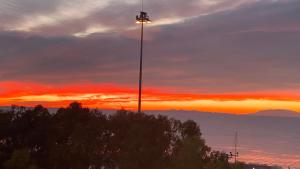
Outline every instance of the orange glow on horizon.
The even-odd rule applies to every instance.
[[[131,110],[135,110],[137,105],[137,90],[129,87],[122,87],[112,84],[87,84],[65,85],[48,85],[32,83],[10,82],[0,82],[0,106],[8,106],[13,104],[27,106],[34,106],[38,104],[41,104],[47,107],[61,107],[66,106],[71,102],[76,101],[80,102],[85,106],[102,109],[119,109],[123,108]],[[286,109],[300,112],[300,92],[262,92],[223,94],[196,94],[167,92],[163,92],[158,89],[145,89],[143,95],[143,110],[192,110],[212,112],[218,112],[244,114],[269,109]]]

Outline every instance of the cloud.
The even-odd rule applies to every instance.
[[[299,1],[258,1],[251,3],[244,1],[193,1],[186,3],[178,0],[168,5],[168,1],[163,1],[160,7],[158,2],[147,2],[153,18],[184,17],[190,18],[175,24],[163,25],[146,28],[146,34],[144,69],[144,83],[146,87],[168,88],[176,92],[217,93],[271,91],[277,90],[282,91],[299,89],[300,80],[298,76],[299,69],[298,54],[300,50],[297,45],[300,40],[298,21],[300,6]],[[136,86],[138,74],[138,54],[139,42],[137,30],[126,30],[134,18],[127,17],[135,14],[137,5],[135,1],[125,4],[120,1],[108,4],[107,8],[96,11],[89,10],[89,14],[82,19],[71,19],[53,26],[43,26],[32,29],[39,34],[28,32],[0,32],[0,62],[5,63],[0,66],[0,81],[24,81],[39,82],[51,84],[88,82],[95,83],[117,83],[123,85]],[[77,38],[69,35],[87,30],[91,23],[98,23],[115,30],[120,26],[120,30],[92,34],[83,38]],[[205,6],[196,7],[195,3]],[[50,36],[51,32],[57,36]]]
[[[63,22],[72,20],[76,20],[87,17],[91,13],[96,10],[100,10],[106,7],[111,0],[83,0],[76,0],[72,1],[60,0],[53,0],[49,1],[41,0],[4,0],[0,1],[1,5],[0,4],[1,13],[0,20],[3,23],[0,27],[5,30],[13,30],[22,31],[33,32],[34,29],[41,27],[47,27],[63,25]],[[80,9],[80,12],[77,10]]]
[[[104,30],[117,31],[122,31],[132,27],[136,15],[139,11],[140,5],[140,1],[136,0],[125,1],[115,0],[76,0],[72,1],[60,0],[47,1],[33,0],[2,0],[0,7],[1,10],[0,21],[5,24],[0,25],[1,30],[8,30],[25,31],[36,34],[43,35],[54,36],[73,35],[90,32],[91,29],[101,32]],[[183,20],[190,17],[208,14],[224,10],[228,10],[243,4],[247,4],[251,2],[256,2],[253,0],[192,0],[187,1],[177,0],[166,0],[164,1],[156,0],[145,1],[145,10],[150,13],[152,18],[162,24],[166,21],[166,25],[170,21]]]

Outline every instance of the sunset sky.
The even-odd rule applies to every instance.
[[[249,113],[269,109],[283,109],[300,111],[300,0],[295,0],[145,0],[145,8],[154,22],[146,26],[146,32],[144,63],[144,79],[143,110],[193,110],[232,113]],[[104,109],[118,109],[122,108],[135,110],[137,105],[138,70],[139,58],[139,25],[135,24],[135,15],[139,13],[140,1],[132,0],[0,0],[0,106],[8,106],[14,104],[28,106],[39,104],[51,107],[65,106],[74,101],[82,102],[86,106]]]

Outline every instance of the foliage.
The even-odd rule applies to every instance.
[[[241,169],[248,168],[245,166],[247,165],[242,162],[238,162],[236,163],[231,164],[231,168],[234,169]],[[250,168],[252,169],[252,167]]]
[[[224,153],[216,152],[212,152],[203,139],[198,125],[192,121],[183,122],[162,116],[147,115],[143,113],[135,113],[122,110],[110,115],[104,114],[96,110],[92,110],[83,107],[77,102],[71,104],[66,108],[61,108],[55,114],[50,114],[48,110],[40,105],[32,109],[14,106],[8,111],[0,113],[0,167],[7,169],[89,169],[155,169],[229,169],[228,157]]]
[[[210,155],[209,159],[210,159],[207,165],[206,164],[206,169],[218,169],[231,168],[231,167],[228,162],[229,158],[228,160],[228,155],[226,153],[215,151],[211,152]],[[242,169],[241,167],[240,169]]]
[[[4,163],[4,167],[8,169],[37,169],[37,167],[32,164],[29,152],[25,149],[21,149],[23,150],[15,150],[12,154],[11,158]]]

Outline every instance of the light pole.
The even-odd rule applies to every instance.
[[[142,90],[142,79],[143,71],[142,73],[143,59],[143,49],[144,29],[144,25],[145,23],[149,23],[152,21],[149,18],[149,17],[146,12],[143,11],[143,6],[142,9],[139,15],[136,16],[136,23],[142,24],[141,25],[141,30],[140,47],[140,60],[139,77],[139,88],[138,105],[138,113],[141,113],[141,108]]]

